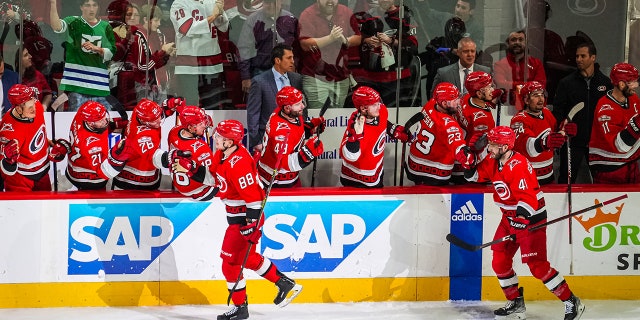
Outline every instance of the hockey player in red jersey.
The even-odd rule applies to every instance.
[[[109,149],[109,133],[119,129],[124,129],[129,122],[120,118],[110,119],[106,109],[103,105],[95,101],[89,100],[81,105],[74,118],[70,128],[69,137],[71,145],[71,149],[65,174],[69,181],[80,190],[104,190],[109,178],[102,173],[101,168],[102,162],[106,160]]]
[[[43,105],[35,98],[36,94],[32,88],[21,84],[16,84],[8,90],[8,99],[13,107],[3,116],[0,131],[0,141],[4,144],[3,151],[4,156],[0,163],[1,171],[4,182],[5,191],[51,191],[51,183],[48,173],[51,161],[62,161],[70,148],[69,142],[63,139],[49,141],[47,137]]]
[[[249,318],[248,306],[246,290],[246,281],[241,274],[243,261],[247,250],[251,250],[247,259],[245,267],[254,271],[262,277],[272,282],[277,286],[278,290],[274,303],[282,307],[286,305],[301,292],[302,286],[280,272],[274,264],[267,258],[256,252],[253,245],[257,244],[262,234],[260,229],[264,221],[262,210],[265,193],[259,183],[258,176],[252,156],[242,144],[244,129],[241,123],[236,120],[223,120],[217,126],[214,136],[216,151],[213,157],[217,160],[216,175],[218,196],[226,206],[226,215],[229,225],[225,233],[221,251],[222,269],[229,290],[235,287],[231,295],[233,306],[229,311],[218,316],[217,320],[232,320]],[[177,157],[173,170],[180,172],[186,172],[193,171],[194,162],[184,158]]]
[[[620,184],[625,183],[640,183],[640,173],[637,161],[640,157],[640,118],[639,114],[640,105],[638,97],[634,90],[638,89],[638,70],[633,65],[626,63],[616,63],[609,74],[614,88],[599,100],[596,107],[589,146],[589,163],[593,176],[594,183]]]
[[[324,131],[325,121],[324,117],[313,118],[305,122],[302,114],[305,108],[304,97],[301,91],[291,86],[285,86],[276,94],[276,108],[270,117],[268,121],[262,143],[263,149],[258,165],[258,170],[261,182],[266,186],[271,182],[271,174],[274,169],[281,142],[288,133],[285,153],[285,157],[282,162],[278,174],[273,183],[275,187],[289,187],[300,186],[299,171],[306,167],[323,152],[323,144],[314,133]]]
[[[464,173],[467,180],[475,182],[491,182],[494,187],[493,199],[503,213],[493,239],[498,239],[513,234],[517,235],[510,241],[504,241],[490,246],[493,251],[492,266],[504,293],[508,301],[505,306],[494,311],[496,318],[513,317],[524,320],[526,310],[523,294],[523,288],[519,288],[518,276],[513,269],[513,257],[520,248],[522,263],[527,264],[532,275],[543,282],[547,288],[565,304],[565,320],[580,319],[585,307],[572,292],[562,275],[550,265],[547,255],[546,227],[532,231],[528,230],[529,225],[546,222],[547,216],[544,197],[532,166],[525,156],[513,150],[517,135],[508,126],[498,126],[488,132],[488,156],[475,167]]]
[[[340,147],[340,155],[342,159],[342,164],[340,176],[340,182],[345,186],[361,187],[370,188],[383,186],[383,164],[384,152],[387,136],[397,139],[404,143],[408,141],[409,137],[403,126],[394,124],[388,121],[388,109],[382,102],[379,93],[375,90],[366,86],[361,86],[354,91],[352,97],[354,105],[357,110],[351,114]]]
[[[476,156],[466,144],[463,131],[453,116],[458,110],[460,103],[460,92],[451,82],[441,82],[434,89],[433,98],[426,103],[421,112],[422,117],[416,138],[411,142],[407,162],[407,178],[419,185],[423,184],[430,185],[445,185],[450,182],[454,161],[458,161],[465,170],[475,163]]]
[[[565,124],[562,131],[558,132],[555,118],[551,112],[546,106],[546,92],[543,85],[536,81],[529,81],[524,84],[520,91],[520,96],[522,97],[524,109],[516,114],[511,120],[511,127],[516,134],[516,141],[513,150],[525,156],[530,162],[536,173],[537,178],[540,184],[548,184],[554,182],[553,161],[553,152],[556,148],[560,148],[565,143],[565,135],[574,136],[577,131],[577,127],[575,123],[569,123]]]

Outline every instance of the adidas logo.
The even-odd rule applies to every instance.
[[[483,220],[483,216],[478,212],[472,202],[469,199],[465,204],[455,211],[454,215],[451,217],[452,221],[478,221]]]

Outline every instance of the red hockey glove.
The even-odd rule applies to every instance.
[[[564,144],[565,140],[565,136],[561,134],[556,132],[551,132],[544,138],[543,143],[543,148],[546,150],[551,149],[555,149],[560,147]]]
[[[567,136],[572,137],[576,136],[577,132],[577,124],[573,122],[563,122],[563,125],[559,131],[564,131]]]
[[[162,102],[162,106],[164,113],[165,117],[168,117],[172,115],[177,111],[179,112],[182,107],[186,106],[186,100],[182,97],[172,97],[166,99]]]
[[[188,177],[192,177],[197,171],[198,167],[195,161],[190,159],[190,157],[182,157],[178,156],[173,159],[172,168],[172,172],[179,172],[187,174]]]
[[[19,148],[18,141],[14,139],[10,141],[3,145],[2,150],[2,154],[5,161],[9,164],[16,164],[19,158]]]
[[[326,125],[326,121],[324,117],[318,117],[316,118],[311,118],[310,120],[306,121],[304,125],[306,130],[307,130],[312,134],[320,134],[325,131]]]
[[[127,126],[129,122],[130,121],[117,117],[119,118],[113,118],[109,123],[109,127],[111,131],[121,129],[125,129]]]
[[[637,114],[635,115],[629,119],[629,122],[625,129],[636,141],[640,138],[640,118]]]
[[[475,167],[476,158],[474,153],[473,153],[469,147],[466,146],[462,148],[455,154],[455,160],[460,163],[463,169],[467,170],[471,169]]]
[[[115,145],[110,149],[108,157],[109,164],[114,168],[118,169],[122,169],[125,165],[127,161],[133,157],[135,153],[135,149],[131,145],[132,141],[131,143],[127,138],[123,138]]]
[[[530,222],[528,219],[517,217],[508,217],[508,218],[512,233],[518,233],[524,230],[528,227]]]
[[[253,244],[257,244],[262,234],[261,229],[260,231],[257,222],[259,220],[251,219],[252,221],[247,224],[248,225],[242,226],[240,228],[240,232],[247,241]]]
[[[488,143],[487,133],[485,132],[479,132],[475,134],[474,134],[469,141],[468,145],[471,149],[472,151],[477,152],[475,153],[481,152],[485,149]]]
[[[394,125],[392,128],[392,135],[394,138],[399,140],[404,143],[408,142],[409,138],[409,136],[402,125]]]
[[[316,135],[308,140],[298,153],[300,164],[308,164],[314,160],[315,158],[323,153],[323,146],[322,141],[320,141]]]
[[[63,160],[67,154],[72,151],[71,144],[67,140],[63,139],[59,139],[54,141],[52,146],[49,150],[48,157],[50,161],[59,162]]]

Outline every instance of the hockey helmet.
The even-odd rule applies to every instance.
[[[489,142],[502,145],[507,145],[509,149],[512,149],[515,143],[516,137],[514,131],[510,127],[506,126],[499,126],[492,128],[489,132],[487,136]]]
[[[205,124],[209,123],[208,119],[208,115],[206,114],[204,110],[197,106],[185,106],[179,115],[179,117],[181,124],[186,126],[193,125],[197,125],[204,122]]]
[[[638,81],[639,74],[638,69],[634,66],[628,63],[616,63],[613,67],[610,73],[610,78],[613,85],[616,86],[621,81],[625,82],[629,82]]]
[[[276,101],[278,108],[282,108],[288,105],[293,105],[303,100],[303,96],[302,92],[294,87],[290,86],[285,86],[277,93],[276,97]]]
[[[542,91],[542,93],[546,93],[544,86],[539,82],[537,81],[529,81],[524,84],[520,90],[520,93],[522,97],[522,101],[526,103],[526,99],[530,96],[529,95],[537,91]]]
[[[353,102],[356,109],[360,109],[362,107],[372,105],[381,101],[380,94],[374,89],[370,87],[366,86],[360,86],[353,92],[352,97]]]
[[[42,36],[42,32],[40,27],[39,27],[37,23],[31,20],[24,20],[23,19],[22,24],[24,28],[22,39],[27,39],[33,36]],[[19,23],[15,25],[15,29],[14,30],[17,38],[20,39],[21,24]]]
[[[492,77],[488,73],[481,71],[475,71],[470,73],[465,80],[464,84],[466,89],[472,97],[475,97],[477,92],[493,83]]]
[[[239,121],[232,119],[228,120],[224,120],[219,123],[216,128],[216,133],[225,138],[232,140],[236,144],[240,144],[242,139],[244,135],[244,129],[243,125]]]
[[[95,122],[99,121],[103,119],[107,116],[107,111],[105,107],[101,104],[95,101],[89,100],[80,106],[77,112],[81,116],[83,121],[91,122]]]
[[[151,100],[144,98],[138,103],[134,109],[134,112],[137,118],[141,121],[149,123],[160,120],[163,114],[162,108],[155,102]]]
[[[438,104],[441,105],[445,102],[452,101],[460,98],[460,93],[458,89],[454,84],[447,82],[442,82],[437,84],[434,90],[433,96]]]
[[[8,97],[9,101],[13,107],[18,106],[36,97],[36,93],[32,87],[21,84],[15,84],[9,89],[8,93]]]

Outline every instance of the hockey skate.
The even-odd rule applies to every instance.
[[[278,292],[274,300],[274,304],[280,307],[284,307],[290,303],[300,293],[302,289],[302,285],[296,284],[295,281],[280,273],[280,279],[274,284],[278,287]]]
[[[246,299],[245,302],[241,305],[235,305],[228,311],[223,314],[217,316],[217,320],[239,320],[248,319],[249,317],[248,307],[248,303]]]
[[[579,298],[572,294],[572,295],[568,300],[564,301],[565,307],[565,315],[564,320],[579,320],[585,309],[585,306],[581,302]]]
[[[507,301],[506,305],[494,311],[495,319],[526,319],[525,311],[526,311],[525,303],[524,302],[523,289],[521,286],[518,290],[521,295],[513,300]]]

